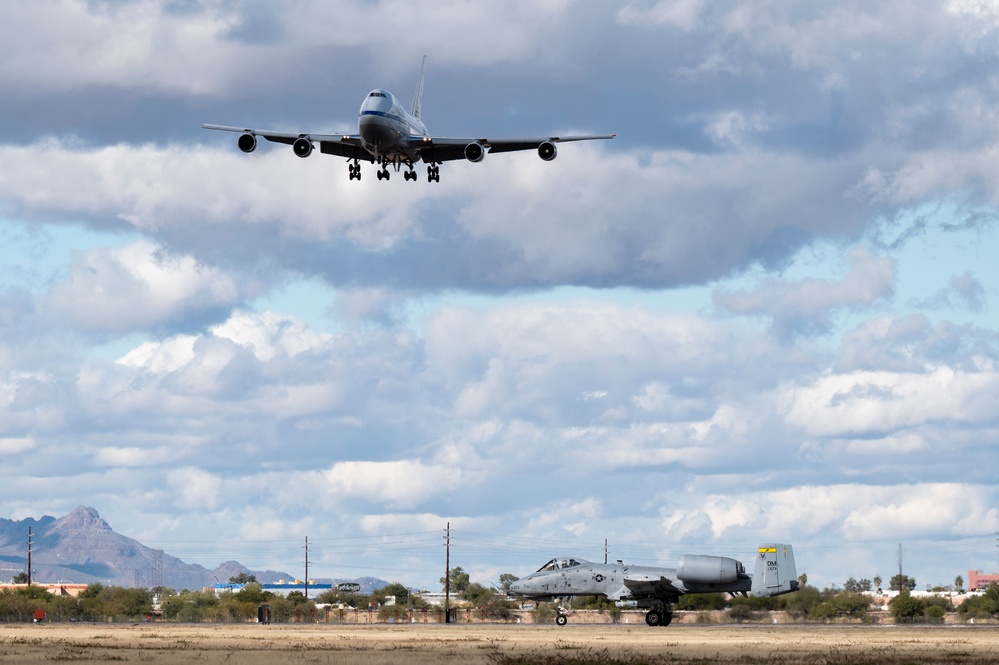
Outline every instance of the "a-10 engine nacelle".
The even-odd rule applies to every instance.
[[[471,162],[480,162],[484,159],[485,151],[483,147],[480,143],[474,142],[466,145],[464,149],[464,154],[466,159]]]
[[[723,584],[736,581],[742,575],[746,575],[742,563],[732,558],[703,555],[682,555],[678,561],[676,574],[679,580],[696,584]]]
[[[313,149],[313,145],[311,141],[305,138],[298,138],[293,144],[293,151],[298,157],[305,158],[311,155]]]
[[[549,141],[547,141],[540,144],[538,148],[538,154],[541,159],[545,161],[552,161],[557,155],[557,149],[554,143]]]
[[[256,148],[257,144],[255,136],[249,133],[243,133],[239,138],[237,142],[239,149],[245,153],[252,153]]]

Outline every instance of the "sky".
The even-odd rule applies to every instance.
[[[78,505],[92,506],[119,532],[208,568],[233,558],[252,568],[300,572],[309,540],[310,577],[369,576],[434,589],[443,573],[445,527],[451,525],[451,560],[484,584],[531,572],[555,555],[616,559],[671,567],[684,552],[732,556],[748,562],[760,542],[792,542],[799,570],[820,587],[896,573],[900,561],[918,585],[948,585],[971,569],[997,570],[999,393],[999,1],[788,2],[784,0],[474,1],[318,0],[284,3],[247,0],[4,0],[0,39],[0,515],[14,519],[66,514]],[[203,131],[201,122],[300,132],[354,132],[359,104],[372,88],[386,88],[410,104],[424,54],[427,58],[423,118],[433,135],[477,137],[618,133],[614,140],[564,144],[552,163],[525,152],[441,165],[441,183],[377,180],[370,164],[361,182],[349,180],[346,160],[317,153],[304,160],[277,143],[243,155],[231,133]]]

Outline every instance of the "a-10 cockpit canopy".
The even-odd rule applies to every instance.
[[[557,557],[552,559],[539,569],[537,572],[545,572],[556,571],[562,569],[574,567],[582,565],[587,562],[583,560],[565,557],[561,558]]]

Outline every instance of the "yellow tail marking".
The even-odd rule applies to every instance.
[[[759,548],[758,551],[760,553],[776,553],[777,549],[772,547],[770,548]]]

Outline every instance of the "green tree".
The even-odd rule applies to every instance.
[[[726,604],[723,594],[717,593],[695,593],[681,596],[675,606],[677,610],[694,610],[701,611],[720,610],[725,608]]]
[[[459,594],[465,590],[470,584],[470,576],[459,565],[450,570],[449,576],[450,582],[450,592]],[[440,584],[444,585],[446,581],[443,576],[440,580]]]
[[[12,584],[28,584],[28,577],[27,573],[22,571],[16,574],[12,579]]]
[[[482,611],[488,619],[508,621],[514,618],[513,611],[517,605],[505,599],[507,598],[493,589],[477,583],[471,583],[461,592],[461,597],[471,603],[474,608]]]
[[[410,594],[408,588],[404,585],[395,581],[378,590],[380,595],[385,596],[394,596],[398,605],[405,605],[408,603]]]
[[[104,588],[104,586],[100,583],[92,583],[78,595],[78,599],[96,599]]]
[[[901,589],[910,591],[915,589],[916,585],[916,580],[906,575],[901,575]],[[900,590],[899,579],[899,575],[894,575],[890,581],[890,590]]]
[[[875,575],[873,579],[874,586],[876,590],[880,593],[882,589],[882,579],[880,575]]]
[[[958,606],[958,611],[962,619],[967,620],[973,618],[979,618],[984,619],[999,616],[999,587],[995,583],[991,583],[982,595],[969,598]]]
[[[257,579],[255,575],[251,574],[247,574],[246,572],[242,572],[237,575],[229,578],[228,582],[232,584],[240,584],[257,583]]]
[[[517,576],[509,573],[504,573],[499,576],[500,586],[502,591],[505,595],[510,595],[510,590],[511,584],[519,579]]]
[[[904,623],[911,623],[919,620],[924,616],[925,608],[924,604],[905,590],[889,602],[891,614],[897,622]]]
[[[234,598],[240,602],[259,604],[268,602],[275,595],[269,591],[264,591],[261,585],[256,583],[247,583],[243,588],[233,594]]]
[[[956,593],[963,593],[964,581],[962,575],[957,575],[954,582],[955,588]]]

